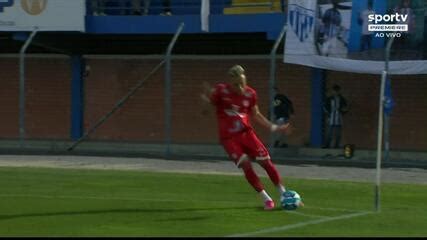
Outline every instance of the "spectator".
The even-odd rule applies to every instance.
[[[326,144],[323,148],[330,148],[333,138],[335,138],[335,148],[339,148],[340,146],[341,135],[342,127],[342,115],[347,112],[347,103],[346,99],[342,96],[340,92],[341,88],[340,86],[335,84],[333,87],[333,94],[327,98],[324,110],[328,115],[328,128],[326,140]]]
[[[132,0],[133,15],[141,15],[141,0]],[[170,16],[171,15],[170,0],[163,0],[162,2],[163,10],[161,14],[162,15]],[[151,2],[151,0],[144,0],[144,8],[143,15],[148,15]]]
[[[359,16],[359,23],[362,27],[361,46],[360,52],[361,51],[363,51],[371,49],[371,44],[373,36],[373,32],[370,32],[368,28],[368,24],[369,24],[368,20],[368,16],[372,14],[375,14],[375,11],[373,9],[373,0],[369,0],[368,3],[368,8],[361,12]]]
[[[162,1],[163,9],[163,13],[162,11],[161,15],[168,16],[172,15],[171,10],[171,1],[169,0],[164,0]]]
[[[132,12],[130,13],[133,15],[142,15],[144,12],[144,15],[147,15],[148,13],[150,2],[150,0],[144,0],[144,8],[142,12],[141,3],[142,0],[132,0],[131,3]]]
[[[401,33],[401,37],[397,38],[396,39],[396,47],[401,49],[410,48],[410,41],[411,37],[415,31],[415,27],[416,17],[414,11],[411,7],[411,1],[409,0],[402,0],[400,5],[395,8],[393,12],[408,16],[406,20],[407,21],[402,21],[398,23],[400,24],[404,24],[408,25],[408,30],[407,32],[403,32]]]
[[[282,93],[280,91],[276,86],[274,89],[276,92],[274,99],[273,106],[274,104],[274,109],[275,123],[280,126],[289,122],[290,118],[294,113],[294,109],[292,101],[285,95]],[[276,133],[275,141],[274,143],[274,147],[281,147],[285,148],[289,146],[286,142],[286,135],[281,133]]]
[[[91,4],[92,12],[94,16],[105,16],[106,14],[105,15],[106,0],[91,0]]]

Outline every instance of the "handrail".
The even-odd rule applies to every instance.
[[[169,158],[171,151],[170,147],[171,145],[171,107],[172,97],[171,88],[172,83],[171,76],[171,55],[173,48],[185,25],[184,23],[181,23],[178,28],[176,32],[167,49],[165,60],[166,60],[165,71],[165,143],[166,147],[165,154],[165,158]]]
[[[35,27],[31,34],[29,36],[20,50],[20,63],[19,68],[20,72],[19,91],[19,131],[20,147],[22,148],[24,147],[25,133],[25,53],[38,31],[38,27]]]
[[[90,1],[88,0],[88,14],[90,15],[95,14],[96,10],[103,12],[102,16],[107,11],[116,11],[122,13],[112,14],[110,15],[134,15],[132,11],[136,10],[143,13],[144,5],[142,1],[139,9],[135,9],[131,4],[126,4],[126,1],[121,0],[117,0],[116,4],[120,4],[117,6],[97,6],[95,10]],[[211,6],[211,9],[241,8],[262,7],[269,7],[272,11],[276,4],[282,5],[287,3],[281,1],[273,0],[266,0],[262,2],[234,3],[230,4],[223,1],[216,0],[210,2]],[[187,9],[195,12],[193,14],[200,14],[200,9],[201,5],[200,1],[190,1],[186,3],[176,4],[170,5],[169,8],[181,11]],[[150,11],[159,12],[163,11],[166,6],[155,4],[150,4],[149,7]],[[260,11],[260,13],[267,13],[271,11]],[[149,15],[154,15],[152,14],[146,14]]]

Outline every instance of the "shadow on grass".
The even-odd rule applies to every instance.
[[[260,207],[246,206],[244,207],[233,207],[211,208],[192,208],[170,209],[135,209],[112,209],[98,210],[76,211],[68,211],[45,213],[28,213],[20,214],[0,215],[0,221],[15,219],[19,218],[40,217],[70,216],[81,215],[86,215],[109,214],[124,214],[155,213],[169,213],[188,212],[211,211],[234,210],[242,210],[265,211]],[[186,218],[180,218],[180,220],[192,220],[196,221],[201,219],[196,216],[194,219]]]

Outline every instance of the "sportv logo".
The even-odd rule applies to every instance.
[[[372,14],[368,15],[368,21],[370,22],[374,21],[376,25],[377,24],[384,21],[385,22],[406,22],[408,19],[408,15],[406,14],[402,14],[396,13],[394,14],[387,14],[383,15],[379,14]]]
[[[406,14],[402,14],[396,13],[394,14],[372,14],[368,15],[368,22],[371,23],[373,22],[375,24],[369,24],[367,29],[371,32],[407,32],[408,30],[408,25],[407,23],[408,19],[408,15]],[[390,23],[392,24],[387,24]]]
[[[21,0],[21,5],[25,12],[26,11],[28,14],[33,15],[38,15],[42,13],[45,9],[47,5],[47,0]]]

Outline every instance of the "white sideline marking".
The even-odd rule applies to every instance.
[[[361,211],[347,209],[337,208],[332,208],[316,207],[305,206],[302,208],[309,209],[315,209],[322,210],[335,211],[350,212],[359,212]]]
[[[228,236],[226,237],[247,237],[265,233],[270,233],[289,230],[289,229],[293,229],[310,225],[318,224],[337,220],[346,219],[352,218],[369,214],[374,213],[372,212],[360,212],[356,213],[344,215],[333,217],[326,217],[322,219],[313,220],[299,223],[295,224],[287,225],[279,227],[275,227],[257,231],[246,233],[240,234],[236,234]]]
[[[295,211],[287,211],[286,213],[297,215],[308,217],[317,218],[324,218],[329,216],[318,215],[310,214],[308,214]]]

